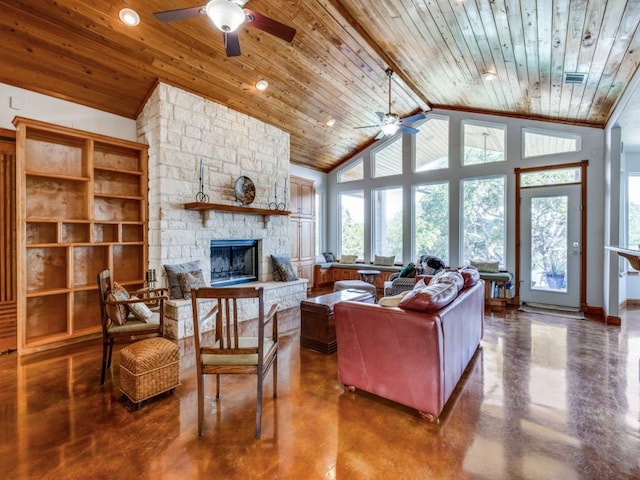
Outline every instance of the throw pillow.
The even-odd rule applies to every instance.
[[[199,260],[196,261],[174,265],[164,265],[165,270],[167,275],[169,291],[169,299],[180,299],[184,298],[181,286],[178,278],[178,274],[197,270],[201,270],[201,265]]]
[[[470,265],[477,268],[479,272],[492,273],[499,273],[499,262],[470,261]]]
[[[180,284],[184,299],[191,299],[191,288],[207,287],[202,270],[194,270],[194,271],[182,273],[178,274],[178,279]]]
[[[395,256],[381,256],[375,255],[374,260],[374,265],[385,266],[393,266],[395,261]]]
[[[340,259],[339,263],[344,264],[352,264],[356,263],[357,259],[357,255],[342,255]]]
[[[124,304],[112,304],[106,303],[105,306],[106,314],[112,322],[118,325],[125,325],[128,314],[127,306]],[[111,290],[106,297],[107,302],[120,301],[129,299],[129,296],[126,290],[119,289],[117,290]]]
[[[399,277],[406,278],[411,278],[415,277],[415,267],[414,263],[410,263],[404,267],[401,271],[399,275]]]
[[[479,272],[476,268],[471,266],[467,266],[459,270],[459,271],[463,277],[464,281],[464,289],[468,288],[478,283],[480,276]]]
[[[434,256],[426,255],[420,256],[420,264],[422,269],[422,273],[428,275],[433,275],[438,272],[446,268],[446,266],[443,261],[439,258]]]
[[[323,255],[326,262],[328,263],[332,263],[336,261],[334,254],[331,252],[325,252],[321,255]]]
[[[409,291],[405,291],[393,296],[388,296],[384,297],[379,300],[379,305],[385,307],[397,307],[405,296],[409,293]]]
[[[455,285],[458,292],[464,288],[464,279],[462,275],[457,271],[445,271],[442,275],[438,275],[434,282],[430,282],[430,285],[433,285],[441,283],[450,283]]]
[[[273,270],[273,277],[274,281],[283,281],[287,282],[290,281],[299,280],[293,269],[289,255],[280,257],[271,255]]]
[[[427,283],[426,283],[424,278],[422,278],[414,284],[413,290],[425,287],[427,286]]]
[[[153,313],[145,303],[141,302],[139,303],[132,303],[127,305],[132,314],[139,320],[145,322],[154,315]],[[139,298],[136,296],[131,296],[129,300],[136,300]]]
[[[458,287],[453,283],[441,283],[432,285],[419,289],[409,291],[398,306],[402,308],[430,313],[435,312],[451,303],[458,296]]]
[[[431,277],[428,283],[428,285],[432,285],[437,283],[437,279],[441,276],[446,273],[446,270],[441,270],[441,271],[437,273]]]

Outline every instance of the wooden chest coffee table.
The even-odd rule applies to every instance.
[[[369,291],[355,290],[343,290],[312,298],[302,301],[300,305],[301,311],[301,327],[300,342],[301,346],[326,354],[334,353],[337,349],[333,306],[340,301],[357,301],[367,303],[374,303],[373,295]]]

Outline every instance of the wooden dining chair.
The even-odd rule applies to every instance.
[[[204,432],[204,375],[212,374],[216,375],[216,399],[220,399],[220,376],[227,374],[253,374],[257,376],[257,396],[255,438],[260,438],[261,433],[262,402],[264,377],[273,365],[273,398],[277,397],[277,365],[278,343],[277,314],[278,307],[275,303],[265,314],[264,288],[240,287],[230,287],[220,288],[203,287],[192,290],[192,301],[195,348],[197,371],[198,405],[198,433],[201,438]],[[248,308],[253,299],[257,300],[257,336],[243,335],[240,330],[247,325],[240,325],[239,309]],[[200,314],[199,304],[205,299],[213,300],[211,309],[204,315]],[[203,334],[204,326],[209,321],[215,321],[214,331]],[[266,329],[271,324],[270,332]]]
[[[163,336],[164,324],[164,301],[169,297],[165,295],[167,288],[145,289],[137,290],[129,294],[121,288],[118,293],[114,291],[110,271],[106,269],[99,273],[97,277],[103,338],[103,352],[100,385],[105,383],[106,370],[110,368],[114,344],[125,344],[146,338]],[[135,316],[131,311],[141,311],[146,312],[145,308],[151,311],[151,315],[142,320]]]

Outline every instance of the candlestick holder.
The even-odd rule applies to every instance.
[[[209,197],[208,195],[204,193],[204,170],[202,160],[200,160],[199,177],[199,190],[196,195],[196,201],[199,202],[207,202],[209,201]]]

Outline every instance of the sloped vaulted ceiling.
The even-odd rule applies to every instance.
[[[290,132],[292,162],[326,172],[372,141],[378,130],[353,127],[376,123],[375,111],[387,112],[387,68],[394,69],[392,110],[402,117],[434,107],[496,113],[603,127],[638,67],[640,2],[619,0],[544,1],[466,0],[249,0],[245,6],[295,28],[298,32],[290,44],[246,24],[239,31],[242,56],[226,57],[221,34],[206,16],[168,23],[158,22],[152,12],[197,6],[198,2],[187,0],[100,0],[20,1],[0,0],[0,82],[59,97],[134,119],[158,80],[199,94]],[[117,14],[122,7],[135,8],[142,18],[139,27],[122,25]],[[585,73],[585,84],[565,84],[564,73]],[[271,86],[265,91],[257,91],[255,82],[265,78]],[[330,118],[337,120],[332,128],[325,124]]]

